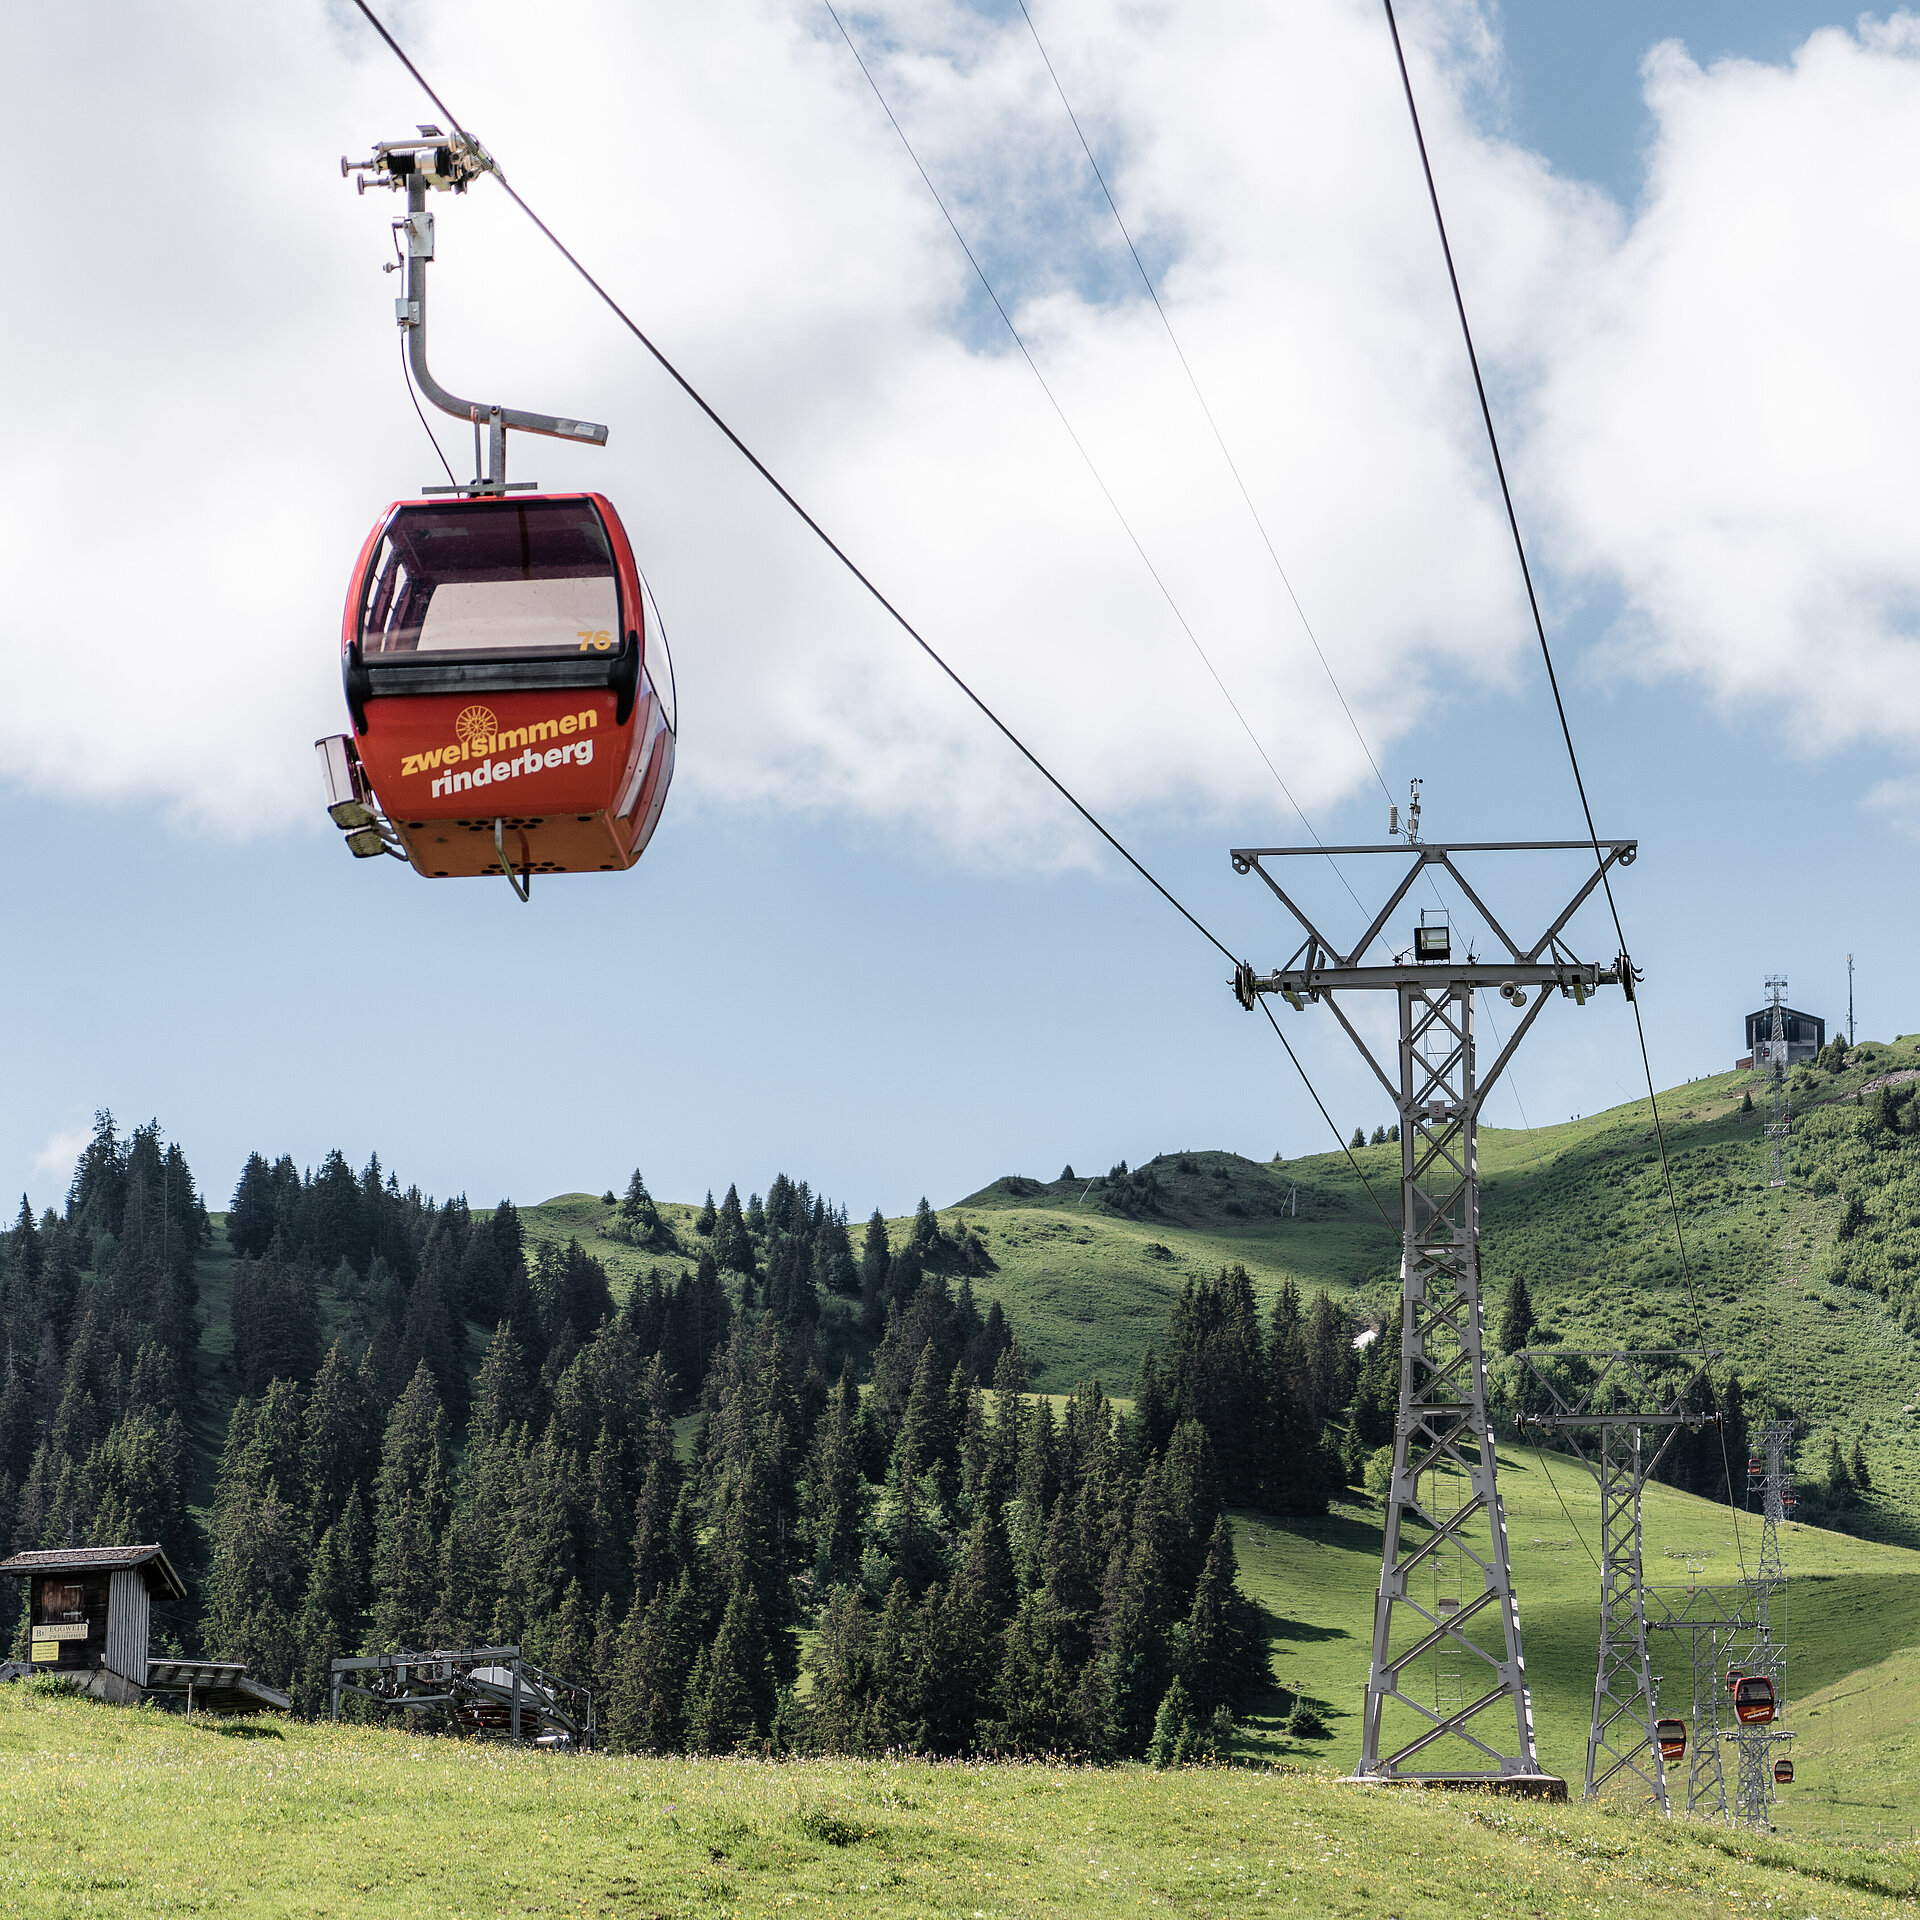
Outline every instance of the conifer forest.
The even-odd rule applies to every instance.
[[[198,1276],[215,1228],[185,1155],[153,1125],[124,1134],[101,1115],[60,1210],[21,1213],[0,1242],[0,1547],[164,1542],[192,1596],[156,1613],[155,1652],[240,1660],[308,1715],[325,1714],[330,1660],[371,1650],[516,1644],[539,1666],[594,1688],[610,1744],[641,1752],[807,1751],[1185,1757],[1219,1738],[1267,1677],[1263,1616],[1238,1588],[1227,1507],[1319,1512],[1354,1468],[1324,1436],[1330,1416],[1392,1399],[1377,1353],[1359,1361],[1345,1310],[1286,1288],[1264,1317],[1242,1269],[1185,1290],[1124,1411],[1094,1382],[1061,1397],[1030,1393],[1016,1326],[976,1292],[993,1265],[977,1235],[944,1227],[928,1205],[895,1237],[877,1212],[856,1235],[843,1211],[784,1174],[743,1205],[734,1186],[675,1231],[634,1174],[614,1229],[651,1263],[624,1299],[579,1244],[530,1243],[515,1207],[432,1201],[373,1162],[357,1175],[337,1152],[313,1173],[254,1154],[230,1199],[230,1346],[212,1343]],[[15,1583],[0,1583],[0,1647],[27,1638]]]

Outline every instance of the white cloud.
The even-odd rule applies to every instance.
[[[92,1128],[78,1127],[54,1132],[33,1156],[30,1164],[32,1173],[36,1176],[35,1185],[57,1184],[63,1193],[80,1157],[92,1138]]]
[[[1920,166],[1920,21],[1908,15],[1815,34],[1783,68],[1730,60],[1703,70],[1672,42],[1649,54],[1644,74],[1655,123],[1647,194],[1630,230],[1558,316],[1528,453],[1529,478],[1552,495],[1558,558],[1618,584],[1627,606],[1614,640],[1621,659],[1643,674],[1682,674],[1752,721],[1757,738],[1822,750],[1862,741],[1913,747],[1920,738],[1920,547],[1914,540],[1914,446],[1920,423],[1920,365],[1913,351],[1912,317],[1920,283],[1920,237],[1911,220],[1911,182]]]
[[[64,153],[78,128],[111,129],[97,173],[47,165],[0,212],[11,257],[43,263],[37,290],[0,314],[16,390],[0,515],[0,636],[11,684],[0,740],[15,777],[71,793],[144,796],[230,834],[318,815],[308,740],[339,725],[335,651],[346,567],[376,509],[432,470],[397,374],[384,195],[355,199],[333,160],[432,113],[380,47],[337,5],[210,6],[176,17],[98,0],[18,22],[10,130],[21,153]],[[416,0],[393,22],[459,111],[656,338],[987,698],[1095,806],[1292,821],[1018,357],[984,323],[966,266],[822,10],[750,0],[690,8],[593,0],[537,18],[503,0]],[[1737,702],[1794,676],[1822,743],[1920,728],[1908,621],[1920,584],[1902,513],[1916,380],[1901,332],[1920,258],[1897,210],[1920,138],[1913,22],[1817,35],[1790,68],[1694,67],[1673,48],[1650,59],[1654,176],[1635,220],[1475,123],[1500,74],[1485,16],[1465,0],[1436,0],[1408,35],[1459,251],[1549,565],[1624,589],[1619,645],[1642,672],[1684,673]],[[1196,33],[1190,9],[1102,1],[1040,21],[1283,557],[1375,748],[1384,755],[1442,683],[1500,683],[1524,662],[1527,634],[1384,31],[1372,0],[1290,9],[1224,0]],[[765,491],[488,184],[440,212],[432,360],[449,386],[609,420],[608,453],[515,444],[520,474],[606,487],[626,514],[673,632],[685,720],[680,802],[831,810],[927,827],[959,846],[1059,858],[1061,815],[1032,777]],[[1310,810],[1370,778],[1097,199],[1024,27],[944,0],[901,0],[856,27],[922,155],[996,273],[1040,362],[1216,664]]]

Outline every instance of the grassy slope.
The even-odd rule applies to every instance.
[[[1329,1742],[1289,1743],[1280,1729],[1277,1698],[1252,1726],[1256,1749],[1287,1760],[1350,1768],[1358,1757],[1360,1700],[1366,1677],[1380,1546],[1379,1509],[1362,1501],[1338,1506],[1325,1520],[1286,1523],[1247,1513],[1235,1517],[1242,1583],[1274,1621],[1274,1670],[1281,1687],[1319,1702],[1334,1737]],[[1549,1769],[1578,1784],[1582,1776],[1594,1672],[1598,1574],[1585,1548],[1598,1546],[1598,1501],[1592,1478],[1565,1460],[1521,1449],[1501,1450],[1501,1476],[1541,1758]],[[1883,1734],[1895,1738],[1897,1715],[1877,1694],[1862,1694],[1862,1671],[1893,1657],[1920,1671],[1920,1653],[1896,1654],[1920,1637],[1920,1554],[1802,1525],[1787,1525],[1781,1535],[1791,1581],[1785,1610],[1790,1724],[1802,1730],[1801,1700],[1835,1725],[1829,1695],[1877,1703]],[[1750,1567],[1758,1544],[1758,1521],[1743,1515],[1736,1544],[1733,1517],[1726,1508],[1655,1485],[1646,1494],[1644,1555],[1649,1584],[1685,1584],[1685,1554],[1708,1553],[1704,1581],[1737,1581],[1743,1552]],[[1813,1803],[1828,1805],[1844,1783],[1824,1761],[1839,1748],[1815,1719],[1802,1734],[1798,1780],[1781,1818],[1797,1828]],[[1651,1641],[1656,1672],[1665,1673],[1667,1699],[1683,1715],[1690,1710],[1690,1669],[1680,1648],[1658,1635]],[[1896,1817],[1920,1819],[1920,1775],[1909,1771],[1879,1796]],[[1856,1792],[1858,1763],[1850,1758],[1844,1791]]]
[[[1808,1270],[1839,1224],[1839,1199],[1768,1187],[1761,1114],[1736,1111],[1753,1076],[1728,1074],[1690,1083],[1662,1095],[1662,1113],[1700,1310],[1697,1321],[1684,1288],[1645,1100],[1534,1132],[1482,1128],[1483,1261],[1490,1297],[1524,1271],[1544,1321],[1573,1343],[1712,1344],[1806,1415],[1805,1458],[1818,1459],[1827,1428],[1863,1438],[1876,1485],[1861,1523],[1880,1536],[1920,1542],[1920,1458],[1910,1462],[1902,1406],[1920,1399],[1920,1352],[1873,1296],[1814,1282]],[[1261,1165],[1224,1152],[1159,1157],[1162,1211],[1139,1221],[1104,1211],[1101,1184],[1059,1180],[1020,1194],[997,1182],[940,1213],[980,1229],[998,1269],[974,1286],[979,1300],[1001,1299],[1044,1386],[1059,1392],[1090,1376],[1124,1393],[1185,1280],[1237,1260],[1245,1263],[1263,1300],[1288,1276],[1306,1293],[1322,1285],[1364,1309],[1387,1309],[1396,1297],[1398,1244],[1343,1154]],[[570,1194],[522,1210],[532,1238],[577,1238],[610,1266],[618,1295],[651,1263],[671,1274],[693,1259],[692,1207],[663,1206],[686,1254],[642,1256],[604,1234],[613,1210],[593,1195]],[[1817,1075],[1818,1092],[1829,1100],[1892,1068],[1920,1063],[1920,1052],[1906,1042],[1860,1050],[1873,1056],[1838,1079]],[[1389,1211],[1396,1201],[1400,1149],[1384,1145],[1353,1156]]]
[[[844,1762],[668,1761],[532,1754],[361,1728],[275,1723],[254,1727],[38,1697],[21,1686],[0,1693],[0,1908],[36,1920],[75,1914],[412,1915],[552,1911],[643,1916],[855,1911],[872,1916],[1100,1916],[1172,1912],[1526,1920],[1780,1913],[1864,1917],[1910,1905],[1920,1883],[1912,1855],[1768,1841],[1590,1811],[1422,1793],[1388,1794],[1254,1771],[1150,1772]]]

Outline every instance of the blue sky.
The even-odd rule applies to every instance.
[[[1228,1146],[1263,1157],[1329,1143],[1266,1025],[1240,1013],[1223,962],[976,729],[480,195],[442,216],[447,283],[481,311],[486,244],[544,318],[498,342],[451,319],[442,351],[498,354],[521,401],[613,420],[621,455],[604,482],[628,511],[681,665],[681,778],[652,850],[629,877],[536,884],[530,908],[478,883],[429,885],[396,864],[351,862],[325,826],[306,742],[339,726],[337,599],[365,524],[426,470],[377,311],[388,289],[359,274],[389,209],[306,180],[322,140],[350,149],[429,111],[350,39],[351,23],[313,14],[308,28],[352,76],[345,102],[288,92],[236,107],[298,37],[245,53],[258,66],[204,84],[209,118],[291,113],[305,132],[267,169],[277,190],[256,296],[263,372],[222,370],[235,236],[222,180],[133,179],[115,196],[128,234],[199,232],[206,257],[175,279],[145,273],[136,245],[115,311],[180,342],[165,424],[115,425],[119,373],[97,383],[55,430],[68,387],[49,367],[40,426],[62,449],[25,534],[17,512],[9,572],[58,562],[81,600],[87,553],[108,553],[141,508],[134,470],[175,446],[199,505],[168,533],[153,604],[112,595],[129,649],[150,617],[170,638],[139,656],[50,648],[43,598],[0,630],[16,660],[13,933],[0,959],[14,1013],[0,1168],[39,1203],[57,1199],[94,1108],[159,1117],[222,1205],[248,1149],[314,1162],[332,1146],[488,1202],[620,1184],[635,1165],[676,1198],[808,1177],[856,1211],[949,1201],[1005,1173]],[[1727,1068],[1763,975],[1784,972],[1797,1005],[1844,1020],[1848,952],[1864,1036],[1920,1027],[1907,973],[1906,725],[1808,654],[1806,674],[1755,678],[1662,562],[1637,572],[1601,463],[1554,454],[1601,429],[1567,424],[1535,335],[1578,331],[1498,252],[1485,212],[1522,174],[1542,221],[1565,217],[1567,257],[1623,244],[1656,128],[1640,63],[1654,42],[1776,66],[1850,13],[1802,6],[1513,1],[1477,18],[1484,46],[1431,37],[1438,163],[1503,406],[1510,406],[1521,514],[1536,537],[1563,685],[1602,832],[1638,834],[1644,850],[1618,884],[1662,1083]],[[986,405],[1031,406],[1005,343],[984,336],[961,261],[816,22],[767,7],[727,23],[777,102],[783,74],[838,90],[851,125],[837,225],[834,178],[806,183],[825,209],[822,247],[837,249],[831,326],[793,285],[809,377],[729,343],[736,315],[770,312],[745,266],[671,249],[663,213],[650,258],[567,197],[535,142],[484,92],[492,13],[461,50],[440,10],[407,10],[515,179],[549,188],[589,256],[643,307],[1042,754],[1094,795],[1128,842],[1234,948],[1273,965],[1291,948],[1276,911],[1229,869],[1235,843],[1295,842],[1300,823],[1214,710],[1176,631],[1144,655],[1167,706],[1123,713],[1109,683],[1139,676],[1103,624],[1147,591],[1094,501],[1054,528],[1044,500],[1015,497],[1025,447],[1061,457],[1038,410],[995,453],[941,438],[948,390],[978,375]],[[1243,403],[1223,320],[1194,295],[1196,357],[1230,438],[1275,462],[1261,494],[1395,794],[1425,779],[1428,838],[1564,837],[1578,814],[1510,556],[1490,534],[1457,337],[1442,306],[1411,146],[1379,140],[1376,192],[1407,207],[1388,269],[1418,283],[1422,390],[1439,394],[1428,494],[1423,456],[1368,442],[1365,412],[1334,421],[1359,501],[1386,469],[1411,474],[1375,528],[1321,537],[1287,511],[1291,482],[1272,396]],[[1180,397],[1125,407],[1122,352],[1161,352],[1121,275],[1086,291],[1078,264],[1110,248],[1060,147],[1008,175],[979,129],[1033,96],[981,93],[1019,47],[959,10],[910,9],[864,19],[965,220],[973,219],[1076,423],[1212,637],[1271,581],[1213,569],[1182,527],[1183,490],[1219,487],[1205,444],[1156,436]],[[1215,656],[1328,842],[1381,837],[1386,802],[1329,721],[1312,656]],[[1149,258],[1199,273],[1209,236],[1182,224],[1194,176],[1166,170],[1072,11],[1035,8],[1117,175],[1138,196]],[[1553,1121],[1628,1097],[1640,1075],[1618,1001],[1548,1010],[1495,1119]],[[1329,1022],[1292,1016],[1290,1033],[1337,1120],[1370,1127],[1389,1115]],[[1423,655],[1417,618],[1394,652],[1361,647],[1368,603],[1341,598],[1370,568],[1413,573],[1406,602],[1460,607]],[[1823,534],[1814,578],[1891,605],[1876,646],[1906,645],[1906,587]],[[275,423],[248,396],[269,391],[274,336],[337,384]],[[256,627],[266,664],[211,667],[209,729],[172,725],[222,628]],[[739,205],[775,191],[766,156],[735,151]],[[1419,546],[1429,520],[1468,508],[1457,559]],[[359,305],[302,334],[352,260]],[[1204,48],[1175,70],[1191,116],[1208,102]],[[196,770],[244,739],[248,764],[229,783]],[[122,768],[79,766],[93,726]],[[997,580],[986,653],[971,595]],[[75,476],[89,488],[83,541],[70,525]],[[18,245],[64,198],[16,215]],[[1301,286],[1318,274],[1303,238],[1288,258]],[[1720,103],[1733,83],[1700,75],[1696,95]],[[1670,164],[1712,171],[1675,135]],[[874,241],[876,295],[862,281],[863,235]]]

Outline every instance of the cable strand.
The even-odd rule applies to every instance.
[[[1253,746],[1311,838],[1318,844],[1321,838],[1286,783],[1271,755],[1227,686],[1080,437],[925,166],[831,0],[821,1],[995,310],[1155,586]],[[1351,896],[1354,891],[1342,872],[1340,876]]]
[[[1024,0],[1019,0],[1020,10],[1056,92],[1197,401],[1298,618],[1384,795],[1391,802],[1391,795],[1377,761],[1349,705],[1248,488],[1117,205],[1116,198],[1093,151]]]
[[[1491,455],[1547,679],[1607,905],[1619,941],[1622,984],[1632,1008],[1667,1200],[1682,1268],[1683,1287],[1703,1348],[1706,1339],[1676,1194],[1639,1001],[1635,993],[1630,952],[1602,850],[1562,695],[1463,297],[1392,0],[1383,0],[1401,81]],[[1745,1576],[1744,1552],[1733,1495],[1731,1467],[1723,1424],[1719,1430],[1737,1553]]]
[[[900,628],[1013,747],[1142,879],[1224,958],[1237,966],[1238,957],[1104,826],[934,648],[814,518],[516,190],[495,162],[493,175],[520,210],[688,398]],[[367,0],[354,0],[354,5],[459,135],[473,139],[372,10]],[[1394,1224],[1378,1201],[1321,1098],[1269,1010],[1267,1016],[1304,1085],[1390,1229]]]

